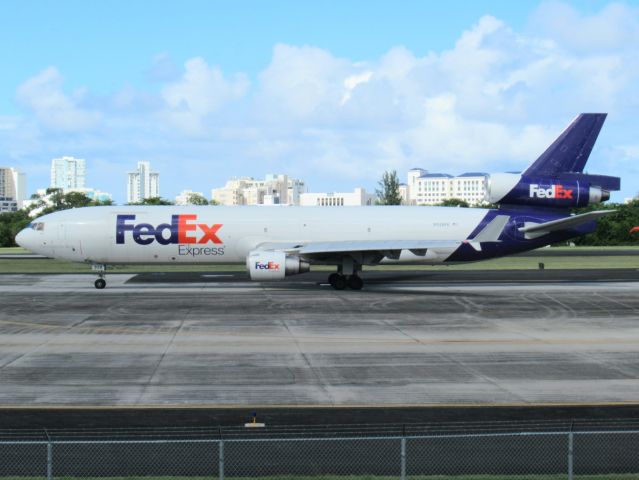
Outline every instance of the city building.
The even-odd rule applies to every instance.
[[[192,195],[197,195],[203,197],[204,197],[203,193],[201,192],[195,192],[191,190],[183,190],[179,195],[175,197],[175,204],[178,205],[187,205],[191,204],[191,203],[190,199]]]
[[[0,212],[16,211],[22,208],[26,195],[26,174],[14,168],[8,167],[0,167]]]
[[[140,161],[137,165],[137,170],[128,172],[127,195],[127,203],[138,203],[147,198],[160,197],[159,180],[159,173],[151,171],[150,162],[146,161]]]
[[[436,205],[453,198],[463,200],[472,206],[484,203],[485,199],[487,174],[482,172],[468,172],[457,176],[441,173],[428,173],[425,169],[415,168],[409,171],[407,177],[407,184],[400,186],[400,191],[406,205]]]
[[[305,184],[302,180],[290,178],[286,175],[279,175],[269,174],[262,180],[257,180],[252,177],[245,177],[235,178],[227,181],[224,187],[216,188],[211,191],[211,198],[221,205],[299,205],[300,199],[305,190]]]
[[[300,196],[300,206],[358,206],[375,205],[375,196],[367,193],[364,188],[355,188],[353,192],[348,192],[340,193],[336,192],[324,193],[302,193]]]
[[[65,190],[79,188],[85,188],[85,160],[75,158],[71,156],[62,156],[64,157],[52,159],[51,166],[51,177],[50,188],[59,188]]]

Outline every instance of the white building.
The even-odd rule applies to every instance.
[[[407,184],[399,189],[407,205],[435,205],[454,198],[466,201],[470,205],[477,205],[484,202],[486,191],[486,182],[487,174],[480,172],[470,172],[455,176],[439,173],[430,173],[422,169],[417,168],[409,170],[407,178]]]
[[[203,197],[204,197],[203,193],[201,192],[195,192],[191,190],[183,190],[179,195],[175,197],[175,204],[178,205],[190,205],[190,199],[192,195],[197,195]]]
[[[127,195],[127,203],[138,203],[147,198],[160,197],[159,182],[159,173],[151,171],[150,162],[146,161],[140,161],[137,165],[137,170],[128,172]]]
[[[355,188],[353,192],[308,193],[304,193],[300,195],[300,206],[357,206],[374,205],[375,201],[375,195],[367,194],[364,188]]]
[[[85,160],[76,158],[69,156],[62,156],[64,157],[52,159],[51,166],[51,177],[50,188],[60,188],[65,190],[85,187]]]
[[[303,180],[289,178],[287,175],[279,175],[269,174],[262,180],[256,180],[252,177],[245,177],[235,178],[227,181],[224,187],[213,189],[210,197],[221,205],[299,205],[300,196],[305,190],[305,184]]]
[[[0,212],[15,211],[23,207],[23,203],[26,197],[26,174],[16,169],[9,167],[0,167]]]

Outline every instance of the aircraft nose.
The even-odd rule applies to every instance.
[[[33,251],[33,247],[35,246],[34,231],[30,228],[24,228],[15,236],[15,241],[19,246],[29,250]]]

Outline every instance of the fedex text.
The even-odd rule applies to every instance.
[[[255,269],[258,270],[277,270],[281,269],[279,264],[272,261],[265,263],[257,261],[256,263],[255,261]]]
[[[531,198],[565,199],[573,199],[573,189],[568,189],[563,186],[559,184],[555,184],[550,186],[549,188],[541,187],[537,184],[529,184],[529,194]]]
[[[140,245],[147,245],[156,241],[162,245],[178,244],[182,245],[203,244],[211,243],[216,244],[223,244],[222,240],[217,235],[223,224],[216,224],[210,225],[202,223],[197,223],[197,214],[187,214],[171,215],[171,223],[165,223],[155,226],[148,223],[135,223],[136,215],[132,214],[117,215],[116,228],[116,244],[125,244],[126,233],[131,232],[133,241]]]

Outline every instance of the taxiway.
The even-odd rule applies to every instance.
[[[252,284],[240,273],[108,275],[109,285],[104,291],[94,290],[91,275],[0,275],[0,406],[208,406],[212,407],[327,406],[368,406],[619,404],[639,402],[639,272],[630,269],[602,271],[450,272],[368,272],[365,291],[335,291],[321,284],[325,274],[309,274],[278,284]]]

